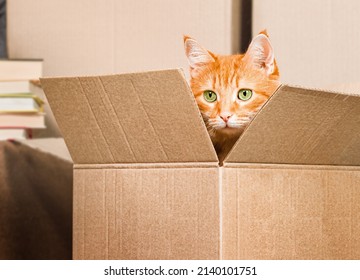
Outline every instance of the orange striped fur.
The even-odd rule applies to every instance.
[[[217,55],[207,50],[201,46],[192,38],[188,36],[184,36],[185,52],[189,61],[191,78],[190,85],[209,132],[211,138],[221,161],[224,158],[255,114],[275,91],[280,84],[279,79],[279,72],[269,40],[265,30],[254,38],[245,54],[227,55]],[[239,89],[248,89],[252,90],[252,96],[248,101],[239,100],[238,95]],[[204,92],[210,90],[217,94],[216,102],[207,102],[204,97]]]

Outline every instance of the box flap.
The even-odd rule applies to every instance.
[[[181,70],[158,71],[129,74],[87,77],[51,78],[41,79],[41,83],[74,162],[83,164],[104,163],[139,163],[202,162],[218,162],[216,154],[192,93]]]
[[[259,112],[240,138],[224,162],[229,163],[276,163],[299,164],[340,165],[360,165],[360,95],[354,95],[307,89],[282,85]]]

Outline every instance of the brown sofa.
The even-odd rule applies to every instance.
[[[72,163],[55,156],[16,142],[2,141],[0,145],[0,259],[71,259],[72,253]]]

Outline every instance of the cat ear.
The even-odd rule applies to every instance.
[[[188,59],[189,64],[192,69],[202,67],[208,63],[215,61],[214,56],[213,54],[198,44],[198,42],[194,39],[188,36],[184,36],[184,43],[185,53]]]
[[[275,61],[273,49],[266,33],[266,31],[263,31],[254,38],[251,43],[244,57],[246,62],[254,64],[255,66],[265,70],[266,74],[269,75],[273,74],[275,70]]]

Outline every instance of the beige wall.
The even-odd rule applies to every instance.
[[[255,33],[264,28],[268,30],[277,58],[283,82],[313,87],[327,87],[332,84],[338,84],[360,82],[359,66],[360,62],[360,1],[324,0],[320,1],[302,0],[293,1],[279,0],[266,1],[262,0],[253,0],[253,32]]]
[[[136,0],[36,0],[10,0],[8,4],[8,41],[9,57],[14,58],[44,58],[44,76],[91,75],[140,71],[158,69],[183,67],[187,73],[187,62],[183,52],[182,34],[189,34],[215,52],[225,53],[236,52],[239,47],[239,12],[239,0],[227,0],[223,1],[213,0]]]

